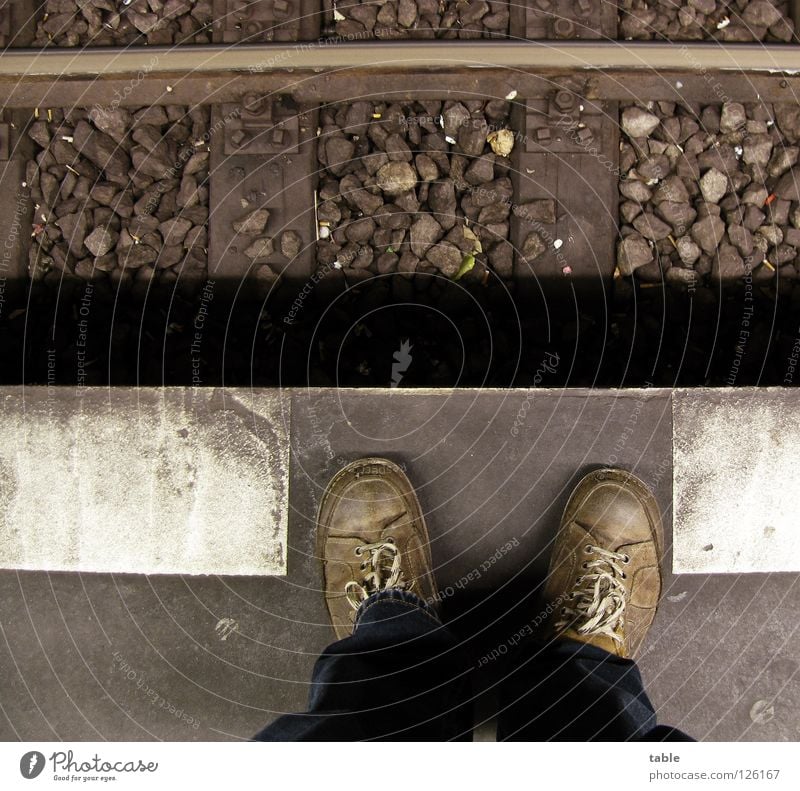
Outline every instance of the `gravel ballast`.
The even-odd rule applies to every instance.
[[[620,0],[618,38],[626,40],[655,40],[688,41],[715,40],[726,43],[763,41],[774,42],[791,42],[794,38],[794,24],[789,15],[789,3],[781,0],[663,0]]]
[[[800,139],[800,112],[796,106],[730,102],[707,105],[677,105],[666,101],[641,106],[631,105],[621,109],[622,142],[620,156],[620,241],[618,247],[618,271],[649,283],[665,282],[681,287],[748,278],[764,283],[778,277],[792,281],[800,276],[800,169],[797,165]]]
[[[100,108],[48,111],[48,115],[32,119],[27,132],[40,151],[26,166],[26,180],[35,208],[28,271],[34,281],[57,284],[64,280],[107,281],[121,289],[139,283],[198,280],[206,275],[207,257],[209,109],[163,106],[139,108]]]
[[[318,194],[318,265],[343,270],[350,281],[397,272],[410,281],[418,274],[436,274],[453,279],[463,275],[465,282],[486,283],[492,271],[503,279],[512,275],[513,249],[509,242],[509,218],[512,206],[511,158],[494,152],[500,149],[494,131],[507,128],[510,105],[504,101],[441,102],[431,101],[396,104],[357,102],[330,108],[321,112],[318,157],[322,166]]]
[[[163,46],[180,43],[211,44],[212,0],[132,0],[127,4],[113,0],[45,0],[42,17],[37,23],[33,46],[42,47],[117,46],[133,44]]]
[[[385,40],[406,39],[459,39],[463,40],[498,37],[506,37],[509,29],[509,4],[503,0],[390,0],[383,2],[345,2],[339,4],[334,14],[336,35],[345,38],[375,38]]]

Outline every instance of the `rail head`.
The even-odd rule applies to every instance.
[[[127,74],[163,75],[172,74],[268,73],[285,71],[376,70],[466,69],[501,68],[554,72],[625,70],[634,72],[681,71],[689,72],[730,71],[800,74],[800,46],[784,45],[695,43],[555,41],[452,41],[445,48],[437,41],[347,42],[323,39],[318,41],[278,44],[225,46],[203,45],[179,47],[104,48],[32,50],[28,49],[8,50],[0,57],[0,79],[109,77]]]

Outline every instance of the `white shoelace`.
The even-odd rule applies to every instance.
[[[561,616],[554,626],[557,632],[568,625],[582,635],[590,636],[601,635],[609,637],[619,644],[625,642],[619,632],[623,625],[626,602],[626,590],[620,579],[625,579],[626,575],[620,564],[629,564],[630,556],[587,544],[584,548],[584,553],[596,556],[582,565],[584,573],[576,579],[576,586],[568,597],[574,603],[564,606],[561,611]]]
[[[357,610],[360,605],[368,596],[377,591],[392,588],[411,589],[402,578],[401,559],[401,554],[392,538],[381,542],[367,543],[356,547],[354,551],[357,556],[366,558],[361,564],[361,569],[364,573],[361,582],[349,581],[345,587],[345,594],[352,607]]]

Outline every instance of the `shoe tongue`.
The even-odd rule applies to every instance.
[[[585,635],[581,634],[576,630],[569,628],[562,632],[560,636],[569,639],[586,644],[595,646],[616,656],[624,657],[626,654],[622,646],[611,638],[605,635]]]

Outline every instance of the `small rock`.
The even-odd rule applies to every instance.
[[[800,150],[797,146],[781,146],[775,149],[767,167],[767,172],[770,177],[777,177],[782,175],[797,163]]]
[[[786,172],[779,180],[777,184],[774,188],[774,193],[781,199],[793,201],[800,201],[800,167],[795,166]]]
[[[241,219],[233,223],[233,228],[236,232],[253,236],[257,236],[265,230],[270,214],[268,210],[264,208],[260,208],[251,212]]]
[[[470,118],[470,114],[463,104],[457,102],[448,106],[442,113],[444,128],[444,134],[454,139],[457,138],[460,129]]]
[[[691,237],[701,248],[704,252],[710,255],[716,252],[722,238],[725,228],[723,221],[718,216],[710,215],[699,221],[694,224],[691,229]]]
[[[432,211],[438,215],[443,215],[436,218],[440,225],[446,230],[452,227],[455,222],[456,208],[457,204],[454,185],[452,181],[447,180],[433,183],[430,189],[428,199],[428,203]]]
[[[638,234],[632,234],[619,241],[617,248],[617,264],[621,274],[624,276],[631,276],[635,270],[651,262],[654,258],[653,250],[645,239]]]
[[[199,203],[200,199],[198,191],[198,184],[196,178],[191,175],[184,175],[181,180],[180,188],[176,197],[176,205],[179,207],[190,207]]]
[[[351,222],[345,229],[345,235],[349,242],[360,243],[368,242],[375,231],[376,225],[372,219],[367,217]]]
[[[778,225],[771,224],[766,224],[759,227],[756,233],[762,236],[767,241],[770,246],[777,246],[783,242],[783,232]]]
[[[419,258],[423,258],[431,246],[441,238],[443,230],[439,223],[429,214],[421,214],[417,220],[415,220],[410,229],[410,243],[412,252]]]
[[[254,263],[264,263],[268,257],[272,255],[273,251],[273,240],[267,237],[255,239],[244,251],[244,255],[253,260]]]
[[[769,135],[764,134],[762,135],[750,135],[745,138],[742,144],[743,150],[743,161],[747,164],[752,164],[764,167],[768,165],[771,156],[773,145],[772,141]]]
[[[41,148],[45,149],[49,146],[51,139],[51,135],[47,125],[44,121],[35,121],[28,127],[28,136],[35,141]]]
[[[657,116],[637,106],[632,107],[628,107],[623,110],[621,123],[622,129],[630,138],[645,138],[652,134],[661,122]]]
[[[187,233],[192,227],[192,223],[181,217],[174,217],[163,222],[158,226],[165,245],[181,245]]]
[[[404,252],[400,258],[397,267],[397,271],[405,278],[410,279],[416,270],[419,260],[412,252]]]
[[[751,0],[745,7],[741,14],[742,20],[749,26],[765,27],[769,28],[781,19],[782,15],[779,9],[768,0]]]
[[[60,229],[72,255],[79,258],[82,254],[83,243],[86,236],[88,222],[87,217],[85,212],[77,212],[62,216],[55,223]]]
[[[720,245],[718,254],[714,257],[712,267],[712,278],[719,280],[728,280],[739,279],[746,274],[744,262],[742,257],[734,246],[727,244]]]
[[[464,177],[467,182],[472,185],[491,182],[494,177],[494,155],[488,155],[475,158],[467,168],[464,173]]]
[[[637,231],[646,239],[654,241],[658,241],[665,238],[670,235],[672,229],[669,225],[658,218],[654,215],[648,212],[644,212],[635,219],[633,224]]]
[[[688,236],[681,236],[676,241],[676,247],[679,257],[684,264],[691,267],[700,257],[702,252],[699,246]]]
[[[385,149],[390,161],[396,161],[411,162],[413,155],[410,148],[403,138],[399,134],[395,133],[388,136],[385,142]]]
[[[688,202],[684,203],[676,203],[669,201],[664,201],[658,205],[657,212],[665,221],[671,225],[676,234],[681,234],[685,233],[697,217],[697,213]]]
[[[506,241],[501,241],[494,245],[490,251],[488,257],[489,263],[499,277],[510,280],[513,276],[514,254],[513,246]]]
[[[632,201],[643,204],[650,200],[653,194],[649,187],[639,180],[635,179],[625,180],[620,182],[619,190],[622,195]]]
[[[135,269],[139,269],[156,261],[158,257],[156,250],[144,244],[136,244],[118,253],[119,266],[124,268]]]
[[[118,238],[118,233],[110,228],[98,227],[93,230],[84,240],[85,247],[96,257],[105,256],[116,245]]]
[[[524,220],[530,222],[540,222],[544,224],[554,224],[556,221],[556,205],[555,200],[549,199],[539,199],[514,206],[513,213]]]
[[[209,152],[204,152],[200,151],[193,154],[187,161],[183,168],[183,174],[195,174],[201,171],[207,166],[209,158]]]
[[[664,275],[666,282],[674,286],[681,286],[694,287],[699,279],[697,274],[693,269],[676,266],[671,266],[666,271]]]
[[[439,171],[437,166],[433,160],[426,154],[418,154],[415,159],[415,163],[417,171],[421,180],[425,182],[431,182],[436,180],[439,176]]]
[[[333,136],[326,141],[325,148],[326,160],[328,169],[335,175],[341,175],[350,163],[353,158],[355,150],[355,144],[350,140],[341,136]]]
[[[119,144],[123,142],[132,124],[132,117],[130,112],[123,108],[117,108],[99,107],[95,106],[90,109],[89,113],[89,117],[96,127],[106,134]]]
[[[522,258],[529,263],[540,257],[546,251],[547,247],[541,236],[537,232],[532,232],[527,235],[521,251]]]
[[[290,260],[299,255],[302,249],[302,239],[296,231],[288,230],[283,232],[280,238],[280,244],[281,254]]]
[[[164,246],[159,252],[156,262],[156,268],[161,269],[169,268],[180,262],[184,255],[184,249],[182,245]]]
[[[730,102],[723,104],[720,121],[720,131],[724,134],[736,131],[745,125],[747,120],[746,110],[742,104],[737,102]]]
[[[712,203],[717,203],[723,198],[727,191],[728,187],[728,180],[725,174],[714,168],[710,168],[700,180],[700,188],[703,196],[706,201]]]
[[[736,247],[741,255],[746,257],[752,254],[754,246],[752,234],[748,229],[741,225],[732,224],[728,226],[727,232],[730,242]]]
[[[390,162],[380,168],[377,174],[377,183],[379,188],[388,195],[398,195],[414,188],[417,183],[417,177],[413,168],[406,162]]]
[[[435,266],[447,277],[453,277],[459,270],[462,262],[463,256],[460,250],[454,245],[448,242],[435,243],[427,252],[425,259]]]

